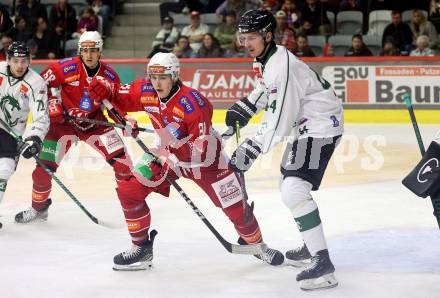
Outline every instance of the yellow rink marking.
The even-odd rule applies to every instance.
[[[345,123],[411,123],[408,111],[406,109],[398,110],[358,110],[346,109],[344,112]],[[415,112],[417,120],[419,124],[436,124],[440,123],[440,110],[416,110]],[[225,122],[226,110],[214,110],[213,123],[218,124],[224,124]],[[140,123],[151,123],[147,116],[144,112],[133,113]],[[260,123],[263,113],[260,113],[251,119],[250,123]]]

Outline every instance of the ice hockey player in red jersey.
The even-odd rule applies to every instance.
[[[217,207],[221,208],[233,224],[240,237],[239,244],[254,244],[262,241],[261,233],[257,220],[251,211],[251,222],[246,224],[242,201],[242,189],[236,174],[229,166],[221,147],[221,142],[211,123],[213,108],[210,102],[196,90],[182,84],[179,78],[180,65],[176,56],[171,53],[157,53],[151,59],[148,65],[148,78],[137,80],[128,85],[122,85],[119,89],[115,103],[123,112],[146,111],[160,139],[160,144],[155,151],[160,157],[162,164],[154,161],[151,155],[145,154],[141,163],[135,167],[137,173],[148,179],[145,183],[148,193],[155,192],[168,196],[170,187],[164,176],[168,174],[175,179],[182,176],[195,182],[209,197]],[[129,206],[124,207],[138,209],[138,217],[146,217],[149,219],[138,223],[145,227],[144,234],[147,235],[150,221],[150,211],[143,199],[139,201],[131,201]],[[265,253],[257,257],[273,265],[278,265],[282,263],[284,258],[281,252],[268,248]],[[138,260],[137,256],[125,252],[121,254],[126,261],[116,265],[130,267],[133,260]],[[103,90],[109,85],[96,80],[97,89]],[[108,97],[109,93],[103,92],[102,98]],[[251,208],[246,203],[246,208]]]
[[[137,202],[143,200],[145,196],[140,192],[131,191],[139,185],[142,186],[131,173],[132,164],[121,139],[114,128],[101,126],[76,120],[75,117],[89,118],[101,120],[105,119],[101,109],[101,102],[91,99],[89,95],[90,83],[94,80],[100,80],[112,86],[119,86],[120,81],[116,72],[109,66],[100,60],[103,46],[103,42],[98,32],[89,30],[81,35],[78,45],[78,57],[68,58],[49,65],[41,74],[49,88],[60,88],[60,97],[50,94],[49,105],[50,127],[43,143],[41,152],[39,156],[46,166],[55,171],[73,143],[79,140],[85,142],[99,152],[112,167],[114,172],[117,185],[117,194],[123,208],[126,202],[131,200]],[[48,216],[48,209],[51,203],[50,194],[52,186],[50,176],[38,165],[33,172],[32,206],[27,210],[18,213],[14,219],[19,223],[27,223],[37,220],[46,220]],[[138,236],[136,228],[129,228],[133,241],[144,243],[151,240],[147,235]],[[124,214],[130,218],[134,215],[124,209]]]

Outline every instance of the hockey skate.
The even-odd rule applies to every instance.
[[[284,256],[280,251],[267,247],[267,245],[264,245],[264,252],[259,254],[253,255],[257,258],[271,265],[278,266],[276,265],[281,265],[284,261]],[[238,241],[239,245],[247,245],[247,243],[240,237]]]
[[[37,210],[32,207],[31,207],[27,210],[17,213],[15,217],[15,221],[18,223],[27,223],[35,221],[46,221],[48,216],[48,209],[52,202],[51,199],[48,199],[44,208],[40,210]]]
[[[287,264],[296,267],[302,267],[308,265],[306,264],[310,264],[312,256],[311,255],[308,249],[304,243],[302,246],[291,250],[287,251],[285,255]]]
[[[312,256],[310,265],[304,270],[297,275],[296,280],[300,283],[300,287],[302,290],[309,291],[336,287],[338,283],[333,273],[334,273],[335,269],[330,259],[329,254],[327,249],[319,251],[315,256]]]
[[[113,270],[120,271],[131,271],[144,270],[152,268],[153,252],[153,247],[154,239],[158,232],[155,230],[150,231],[150,240],[141,246],[133,244],[130,249],[119,254],[114,257],[114,261]]]

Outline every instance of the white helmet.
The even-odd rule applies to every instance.
[[[80,37],[78,43],[78,55],[81,51],[81,49],[86,48],[98,48],[100,52],[102,52],[103,46],[103,41],[99,32],[95,31],[85,31]]]
[[[156,74],[170,74],[172,79],[175,83],[179,79],[180,71],[180,64],[178,58],[172,53],[156,53],[150,60],[147,67],[147,75]]]

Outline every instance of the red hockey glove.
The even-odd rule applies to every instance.
[[[65,120],[62,106],[61,104],[56,96],[50,96],[48,100],[48,110],[50,119],[52,123],[57,123],[62,124]]]
[[[108,80],[101,76],[95,76],[92,80],[89,86],[89,97],[93,100],[95,105],[100,105],[103,100],[105,99],[109,99],[112,97],[114,89],[114,84]]]

